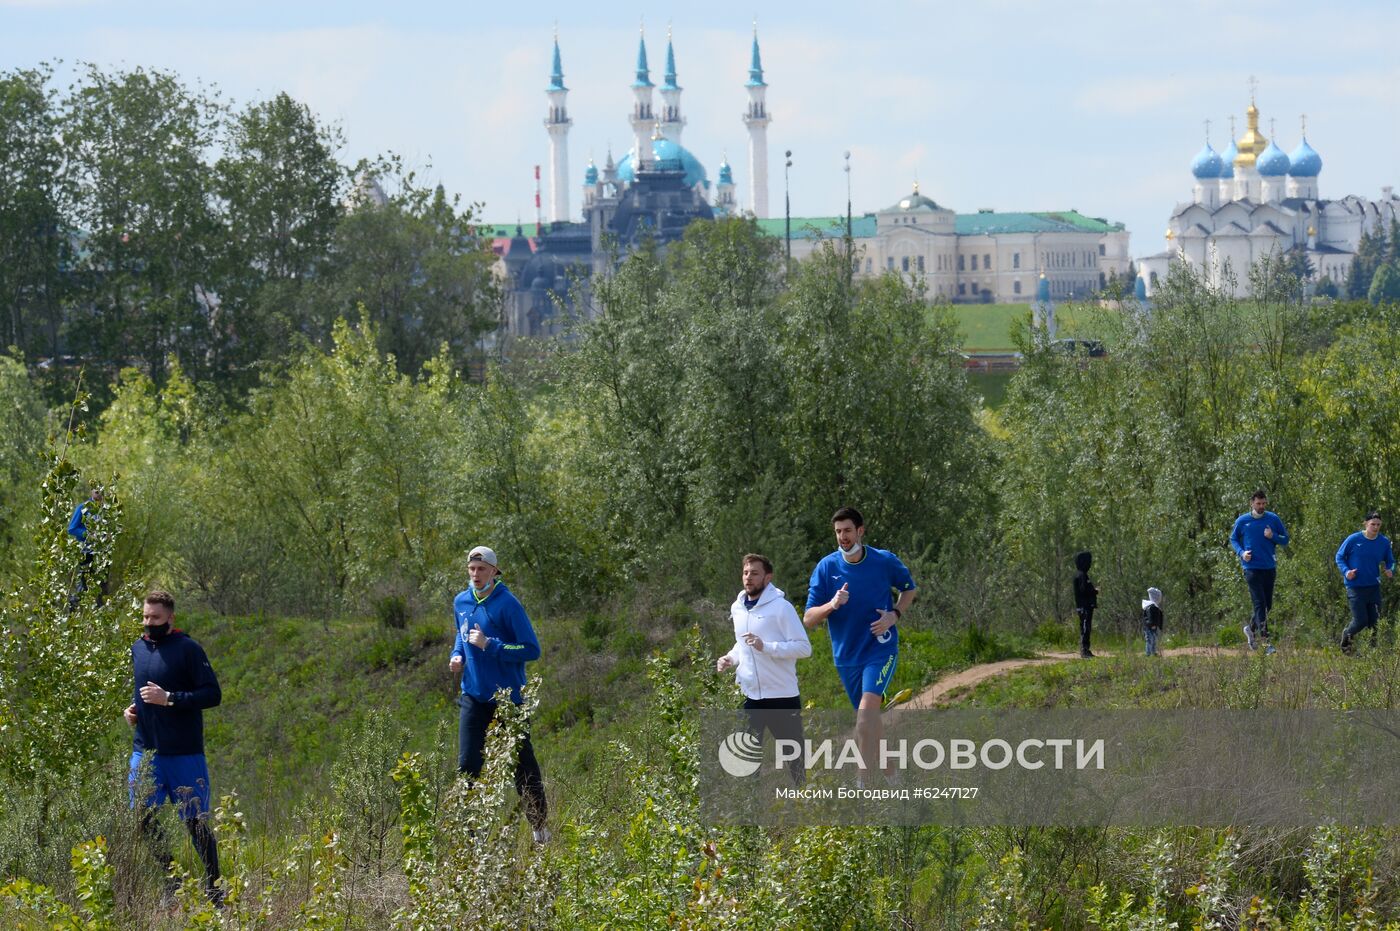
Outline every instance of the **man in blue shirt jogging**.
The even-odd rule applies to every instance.
[[[101,519],[98,511],[103,504],[104,498],[102,488],[96,486],[90,490],[89,498],[76,506],[72,514],[67,530],[68,535],[78,541],[81,547],[82,556],[77,571],[77,578],[74,588],[69,597],[69,610],[76,609],[81,595],[88,589],[88,578],[95,560],[94,550],[88,539],[89,529],[86,522],[89,518],[95,521]],[[95,605],[100,608],[104,602],[103,587],[99,582]]]
[[[1252,601],[1252,616],[1244,631],[1249,649],[1256,649],[1256,634],[1264,641],[1266,653],[1274,653],[1268,628],[1268,615],[1271,610],[1276,573],[1275,547],[1289,543],[1289,536],[1279,516],[1267,510],[1268,502],[1267,494],[1262,488],[1251,495],[1249,511],[1239,517],[1234,523],[1230,537],[1230,545],[1239,558]]]
[[[453,605],[457,633],[449,665],[452,673],[462,673],[459,721],[459,771],[475,779],[483,769],[486,732],[497,710],[496,691],[508,688],[511,701],[518,705],[523,701],[520,689],[525,683],[525,663],[538,659],[541,652],[533,627],[521,603],[499,578],[498,558],[492,549],[478,545],[468,553],[468,571],[472,585],[455,597]],[[546,826],[547,805],[540,768],[527,732],[520,745],[514,780],[536,843],[545,844],[551,837]]]
[[[1353,649],[1352,639],[1366,628],[1374,628],[1378,621],[1381,605],[1380,574],[1382,570],[1387,578],[1393,577],[1395,562],[1391,541],[1379,532],[1383,523],[1378,512],[1372,511],[1366,515],[1362,531],[1350,535],[1343,541],[1336,554],[1335,561],[1344,579],[1352,620],[1342,635],[1341,648],[1344,653],[1351,653]]]
[[[810,630],[827,621],[837,671],[857,714],[857,739],[864,762],[878,761],[878,747],[883,737],[882,702],[897,665],[898,635],[896,625],[916,598],[916,586],[908,569],[893,553],[864,545],[865,528],[862,515],[854,507],[841,507],[831,518],[839,550],[821,559],[811,576],[803,622]],[[899,592],[897,603],[892,593]]]

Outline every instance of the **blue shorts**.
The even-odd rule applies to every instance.
[[[858,708],[863,693],[874,693],[883,697],[894,675],[897,665],[897,654],[892,653],[885,657],[874,659],[863,665],[849,666],[837,666],[837,671],[853,706]]]
[[[141,771],[143,759],[149,763],[149,783],[153,788],[142,803],[147,807],[155,807],[169,800],[178,807],[181,819],[188,820],[211,812],[209,776],[205,754],[165,755],[149,751],[133,751],[129,764],[129,800],[132,808],[136,808],[138,780],[143,776]]]

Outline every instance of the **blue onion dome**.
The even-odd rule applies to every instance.
[[[1233,140],[1230,145],[1221,156],[1222,160],[1222,167],[1219,176],[1222,179],[1233,179],[1234,175],[1234,162],[1238,154],[1238,149],[1236,144]]]
[[[733,184],[732,170],[730,165],[725,158],[719,166],[718,179],[718,183],[723,184]]]
[[[1051,300],[1050,289],[1050,285],[1046,276],[1043,272],[1039,279],[1037,290],[1037,301],[1047,303]]]
[[[1290,163],[1289,174],[1298,177],[1315,177],[1319,175],[1322,167],[1322,161],[1319,154],[1311,147],[1305,137],[1289,157]]]
[[[1137,300],[1141,302],[1145,302],[1147,298],[1146,289],[1146,282],[1143,276],[1140,275],[1135,278],[1134,287],[1134,295]]]
[[[590,185],[596,184],[598,180],[598,171],[591,158],[585,173],[585,184]]]
[[[1219,177],[1223,164],[1221,157],[1207,142],[1191,164],[1191,170],[1196,179],[1215,179]]]
[[[1288,174],[1290,167],[1290,160],[1272,139],[1258,158],[1257,167],[1259,175],[1269,177],[1279,177]]]
[[[652,155],[647,164],[648,170],[684,171],[684,181],[687,187],[694,188],[698,183],[708,190],[709,182],[707,171],[697,158],[688,150],[674,141],[663,138],[651,139]],[[617,178],[622,181],[631,182],[635,180],[635,152],[630,150],[617,162]]]

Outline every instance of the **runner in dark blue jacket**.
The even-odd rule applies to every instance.
[[[1335,561],[1344,579],[1352,620],[1343,633],[1341,644],[1343,652],[1351,653],[1353,637],[1368,628],[1374,628],[1378,620],[1381,607],[1381,571],[1387,578],[1392,577],[1396,564],[1391,541],[1380,532],[1382,524],[1379,512],[1373,511],[1366,515],[1362,531],[1350,535],[1343,541],[1336,554]]]
[[[211,810],[210,782],[204,748],[202,711],[221,704],[221,689],[204,650],[187,634],[173,627],[174,599],[167,592],[151,591],[145,598],[143,612],[144,635],[132,645],[133,701],[123,715],[134,730],[133,749],[129,764],[129,792],[132,807],[143,804],[141,826],[167,873],[173,860],[154,814],[157,807],[168,800],[176,805],[206,870],[206,891],[216,904],[222,901],[216,841],[206,821]]]
[[[87,526],[88,510],[102,506],[103,494],[101,488],[92,488],[88,499],[80,503],[75,507],[66,532],[81,544],[82,555],[77,572],[77,581],[69,597],[69,609],[76,609],[81,595],[88,589],[88,578],[94,559],[93,547],[87,541],[89,529]],[[96,605],[101,608],[103,602],[103,593],[99,584]],[[93,514],[93,520],[100,519],[98,514]]]
[[[450,660],[450,670],[462,673],[459,721],[459,771],[475,779],[483,769],[486,730],[496,713],[496,690],[507,689],[514,704],[522,704],[521,688],[525,683],[525,664],[539,658],[541,650],[527,613],[514,595],[500,580],[497,556],[491,548],[479,545],[470,551],[467,564],[472,585],[454,598],[455,641]],[[520,745],[514,781],[537,844],[546,842],[550,835],[546,826],[547,806],[540,768],[528,732]]]
[[[1267,494],[1262,488],[1251,495],[1249,511],[1237,518],[1230,534],[1230,545],[1239,558],[1252,601],[1252,616],[1243,629],[1249,649],[1256,649],[1256,634],[1264,641],[1266,653],[1273,653],[1267,616],[1271,613],[1276,575],[1275,547],[1288,545],[1290,538],[1282,521],[1277,514],[1267,510],[1268,501]]]

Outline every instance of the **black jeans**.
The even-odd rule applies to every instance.
[[[1253,609],[1250,626],[1266,640],[1269,636],[1267,625],[1268,615],[1272,608],[1273,594],[1276,575],[1276,569],[1246,569],[1244,573],[1251,597]]]
[[[1381,606],[1380,585],[1357,588],[1347,588],[1347,595],[1352,617],[1352,621],[1343,633],[1343,643],[1348,645],[1352,638],[1367,628],[1374,628],[1378,622]]]
[[[801,703],[800,696],[765,699],[745,699],[743,706],[748,718],[747,730],[761,741],[765,728],[775,739],[792,740],[803,746],[804,733],[801,716]],[[803,756],[799,756],[788,764],[790,774],[795,784],[800,785],[805,782],[805,764]]]
[[[205,870],[205,880],[206,894],[216,903],[222,901],[222,894],[216,886],[220,873],[216,841],[206,813],[205,816],[182,819]],[[156,815],[156,808],[146,808],[141,815],[140,828],[150,845],[152,852],[168,877],[173,860],[172,853]]]
[[[1081,654],[1089,653],[1092,628],[1092,619],[1095,608],[1078,608],[1077,612],[1079,619]]]
[[[469,695],[460,695],[459,700],[459,771],[474,779],[478,777],[484,765],[484,751],[487,728],[496,714],[496,703],[480,702]],[[547,803],[543,787],[542,774],[527,731],[520,745],[514,780],[516,789],[524,804],[525,814],[532,828],[544,827],[547,815]]]

